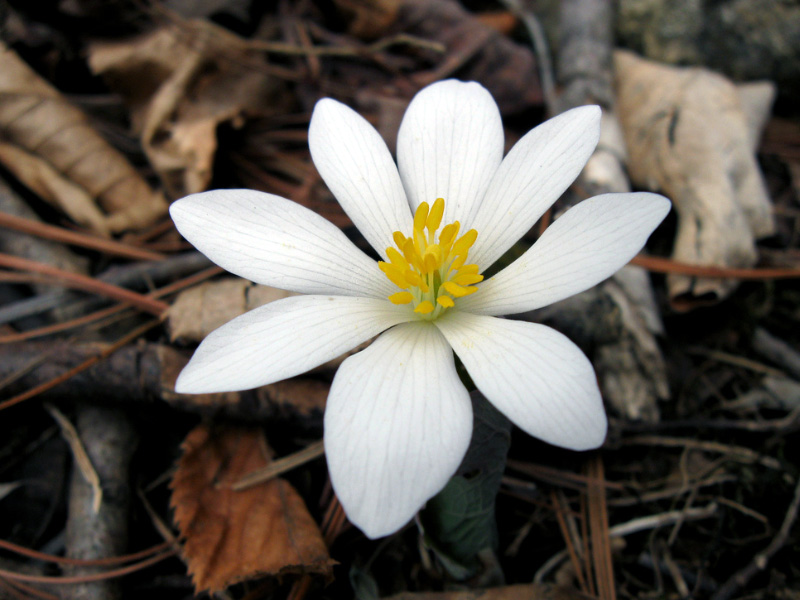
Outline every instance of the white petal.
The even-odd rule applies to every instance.
[[[326,406],[324,440],[331,481],[349,519],[372,539],[393,533],[408,522],[427,500],[440,491],[457,469],[469,445],[472,428],[472,410],[469,396],[456,371],[452,351],[438,330],[429,323],[415,322],[399,326],[384,333],[365,350],[345,360],[335,377]]]
[[[317,293],[384,298],[393,292],[394,287],[378,268],[377,264],[353,244],[336,226],[317,214],[296,203],[275,195],[249,190],[217,190],[188,196],[173,203],[170,208],[170,213],[180,233],[199,250],[217,264],[234,274],[255,282],[301,293]]]
[[[406,231],[410,229],[412,217],[397,168],[385,143],[376,130],[362,117],[342,103],[327,98],[319,101],[315,106],[309,128],[309,146],[314,164],[328,187],[356,226],[376,251],[385,258],[385,249],[393,244],[392,235],[394,231]]]
[[[663,196],[647,193],[604,194],[585,200],[568,211],[551,225],[536,243],[517,260],[481,285],[479,291],[459,301],[459,309],[471,312],[496,315],[520,313],[551,304],[585,290],[606,279],[627,263],[644,245],[650,235],[670,210],[671,203]]]
[[[601,110],[596,106],[586,106],[573,109],[547,121],[526,134],[511,150],[495,173],[487,192],[471,226],[478,230],[478,238],[470,254],[470,262],[486,269],[527,232],[546,210],[554,203],[576,178],[596,147],[599,138]]]
[[[592,365],[580,349],[561,333],[542,325],[453,311],[435,322],[459,357],[479,390],[514,423],[529,434],[552,444],[575,450],[584,450],[599,447],[605,438],[607,422],[601,397]]]
[[[251,389],[300,374],[338,356],[392,326],[414,318],[408,308],[394,306],[386,300],[332,296],[297,296],[274,301],[242,315],[212,332],[200,345],[189,363],[181,373],[176,383],[176,391],[180,393],[202,393]]]
[[[423,200],[431,204],[439,197],[445,198],[444,225],[458,219],[466,230],[472,221],[491,179],[502,160],[504,135],[500,113],[490,93],[478,83],[449,80],[430,85],[422,90],[414,97],[405,114],[399,130],[397,152],[399,170],[413,211]]]

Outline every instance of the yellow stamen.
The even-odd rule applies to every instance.
[[[479,268],[477,264],[472,264],[468,265],[464,265],[458,269],[458,275],[471,274],[478,274]]]
[[[421,231],[424,229],[428,215],[429,210],[429,206],[427,202],[422,202],[419,206],[415,212],[413,225],[415,230]]]
[[[432,303],[426,300],[418,304],[414,311],[415,313],[419,313],[425,315],[430,313],[434,311],[434,307]]]
[[[412,293],[406,291],[402,291],[391,295],[388,298],[392,303],[397,305],[404,304],[408,304],[412,302],[414,298]]]
[[[405,288],[407,284],[404,279],[403,274],[398,268],[391,264],[381,261],[378,263],[379,267],[391,282],[401,288]]]
[[[477,230],[471,229],[455,242],[452,248],[451,252],[456,255],[466,255],[466,254],[474,243],[477,237]]]
[[[409,264],[403,256],[399,251],[392,247],[388,247],[386,250],[387,255],[390,260],[392,264],[403,271],[409,269]]]
[[[445,281],[442,285],[446,291],[456,298],[462,297],[478,291],[478,288],[474,288],[466,287],[459,285],[451,281]]]
[[[400,231],[395,231],[393,234],[393,239],[397,248],[402,249],[405,244],[406,238]]]
[[[437,303],[442,306],[446,308],[451,308],[455,305],[453,299],[448,296],[439,296],[437,299]]]
[[[440,226],[444,211],[444,198],[437,198],[430,210],[426,222],[426,227],[432,235]]]
[[[450,280],[455,283],[463,286],[475,284],[480,282],[484,279],[482,275],[472,274],[459,274],[454,277]]]

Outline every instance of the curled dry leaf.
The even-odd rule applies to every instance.
[[[704,69],[670,67],[642,59],[628,52],[618,51],[615,56],[619,111],[629,151],[631,180],[637,185],[660,190],[672,199],[680,219],[672,258],[685,263],[726,267],[750,267],[758,260],[754,240],[774,233],[772,208],[754,153],[761,126],[770,111],[775,87],[770,83],[750,84],[739,89],[723,77]],[[671,275],[667,279],[671,300],[676,307],[687,307],[697,302],[724,298],[736,285],[736,281]]]
[[[269,302],[294,295],[294,293],[267,286],[257,285],[241,278],[225,278],[211,282],[206,282],[180,293],[167,312],[167,321],[170,338],[173,342],[177,340],[199,342],[215,329],[244,313]]]
[[[183,550],[196,590],[218,591],[235,583],[250,579],[289,574],[311,574],[331,578],[333,562],[330,558],[318,527],[309,514],[302,499],[287,481],[277,479],[240,491],[233,491],[229,486],[247,474],[268,464],[268,446],[259,430],[235,428],[212,430],[205,426],[200,426],[189,433],[183,444],[184,451],[171,484],[173,490],[171,504],[175,511],[175,518],[184,540]]]
[[[0,126],[4,134],[0,138],[0,161],[21,181],[44,199],[58,207],[77,223],[104,235],[130,229],[138,229],[151,225],[166,214],[167,204],[161,193],[154,192],[123,155],[110,146],[90,125],[85,114],[66,100],[58,91],[34,72],[15,52],[0,44]]]
[[[226,278],[210,282],[206,282],[180,293],[167,312],[167,326],[171,341],[192,342],[199,343],[215,329],[244,313],[267,303],[297,294],[264,285],[255,284],[240,278]],[[349,356],[367,347],[371,339],[350,351],[319,366],[315,371],[333,371]]]
[[[176,198],[205,190],[211,179],[213,161],[217,146],[216,129],[223,122],[237,123],[244,116],[281,111],[282,86],[267,74],[268,69],[262,55],[247,49],[244,41],[207,21],[180,21],[176,26],[163,27],[132,40],[96,43],[89,48],[91,70],[104,76],[112,87],[123,95],[131,107],[133,126],[140,135],[145,152],[169,193]]]

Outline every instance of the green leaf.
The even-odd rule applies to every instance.
[[[482,571],[485,560],[480,558],[497,549],[497,531],[495,515],[495,503],[505,465],[510,439],[511,423],[478,392],[471,393],[474,416],[474,427],[470,447],[456,474],[442,491],[427,503],[426,507],[420,514],[420,523],[423,529],[425,542],[436,555],[452,579],[461,581],[474,577]]]

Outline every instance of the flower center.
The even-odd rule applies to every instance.
[[[430,208],[427,202],[421,203],[414,215],[412,235],[408,238],[398,231],[392,234],[396,247],[387,247],[386,252],[390,262],[379,261],[379,266],[388,279],[401,289],[387,298],[394,304],[413,304],[415,313],[425,320],[434,320],[454,304],[456,299],[479,291],[473,285],[483,280],[483,276],[478,274],[479,268],[477,264],[466,264],[469,250],[477,238],[477,231],[473,228],[458,238],[460,223],[456,221],[443,227],[437,235],[444,211],[444,199],[438,198]]]

